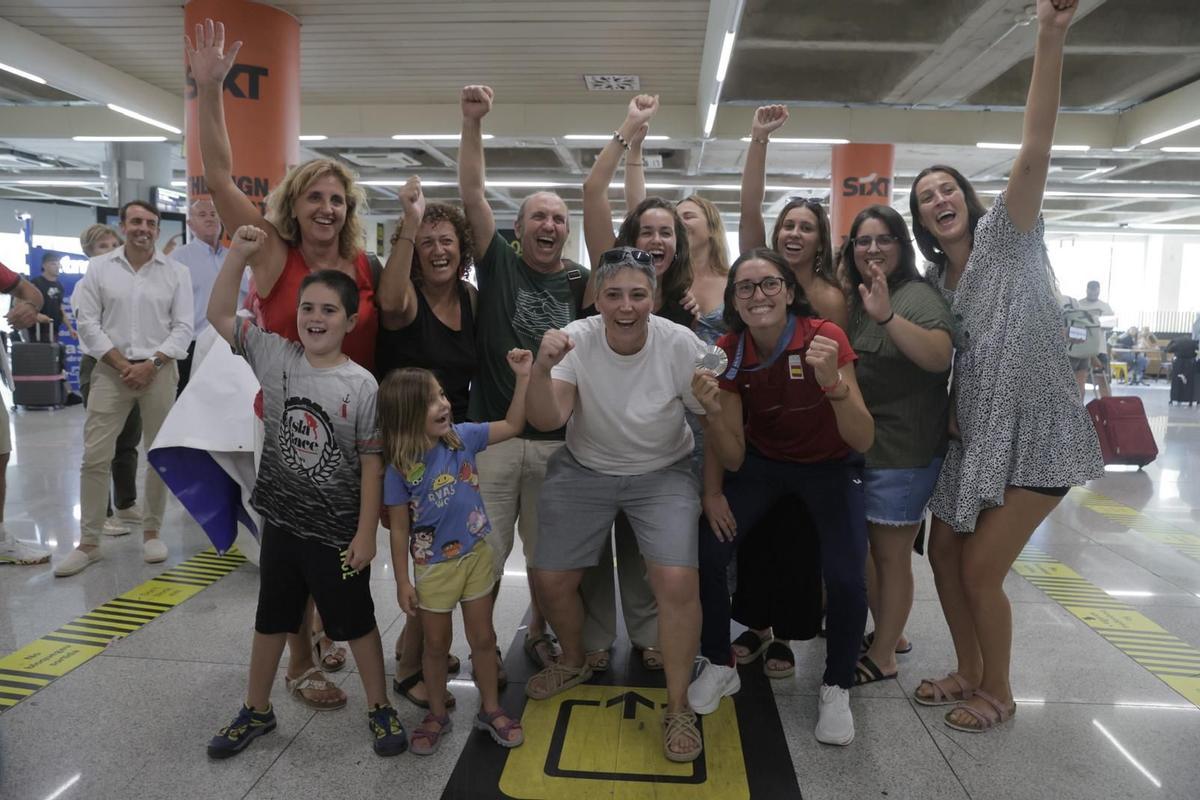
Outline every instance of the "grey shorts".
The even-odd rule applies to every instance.
[[[549,458],[538,506],[539,530],[532,565],[538,569],[557,570],[581,569],[597,565],[618,511],[624,511],[636,536],[641,554],[647,562],[664,566],[698,567],[698,523],[700,512],[699,485],[692,472],[690,456],[659,470],[634,476],[613,476],[594,471],[580,464],[565,446]]]

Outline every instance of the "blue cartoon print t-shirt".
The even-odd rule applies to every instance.
[[[453,450],[440,441],[403,476],[392,464],[387,467],[384,489],[384,504],[394,507],[407,504],[410,512],[410,554],[415,564],[427,565],[455,559],[468,554],[491,530],[479,490],[479,482],[474,457],[487,447],[489,423],[464,423],[453,425],[453,429],[463,443],[463,449]]]

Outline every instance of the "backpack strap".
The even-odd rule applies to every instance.
[[[574,301],[575,307],[575,318],[582,317],[584,295],[587,281],[587,277],[584,274],[582,268],[570,261],[566,271],[566,275]]]

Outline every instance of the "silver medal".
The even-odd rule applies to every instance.
[[[695,367],[717,375],[723,375],[728,367],[728,358],[726,352],[715,344],[704,348],[696,358]]]

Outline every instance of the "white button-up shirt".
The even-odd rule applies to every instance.
[[[188,347],[193,338],[193,298],[190,274],[185,266],[157,251],[141,268],[134,270],[127,259],[124,246],[91,259],[86,274],[77,285],[72,297],[83,352],[99,359],[115,347],[128,360],[150,359],[157,351],[176,360],[186,358]]]

